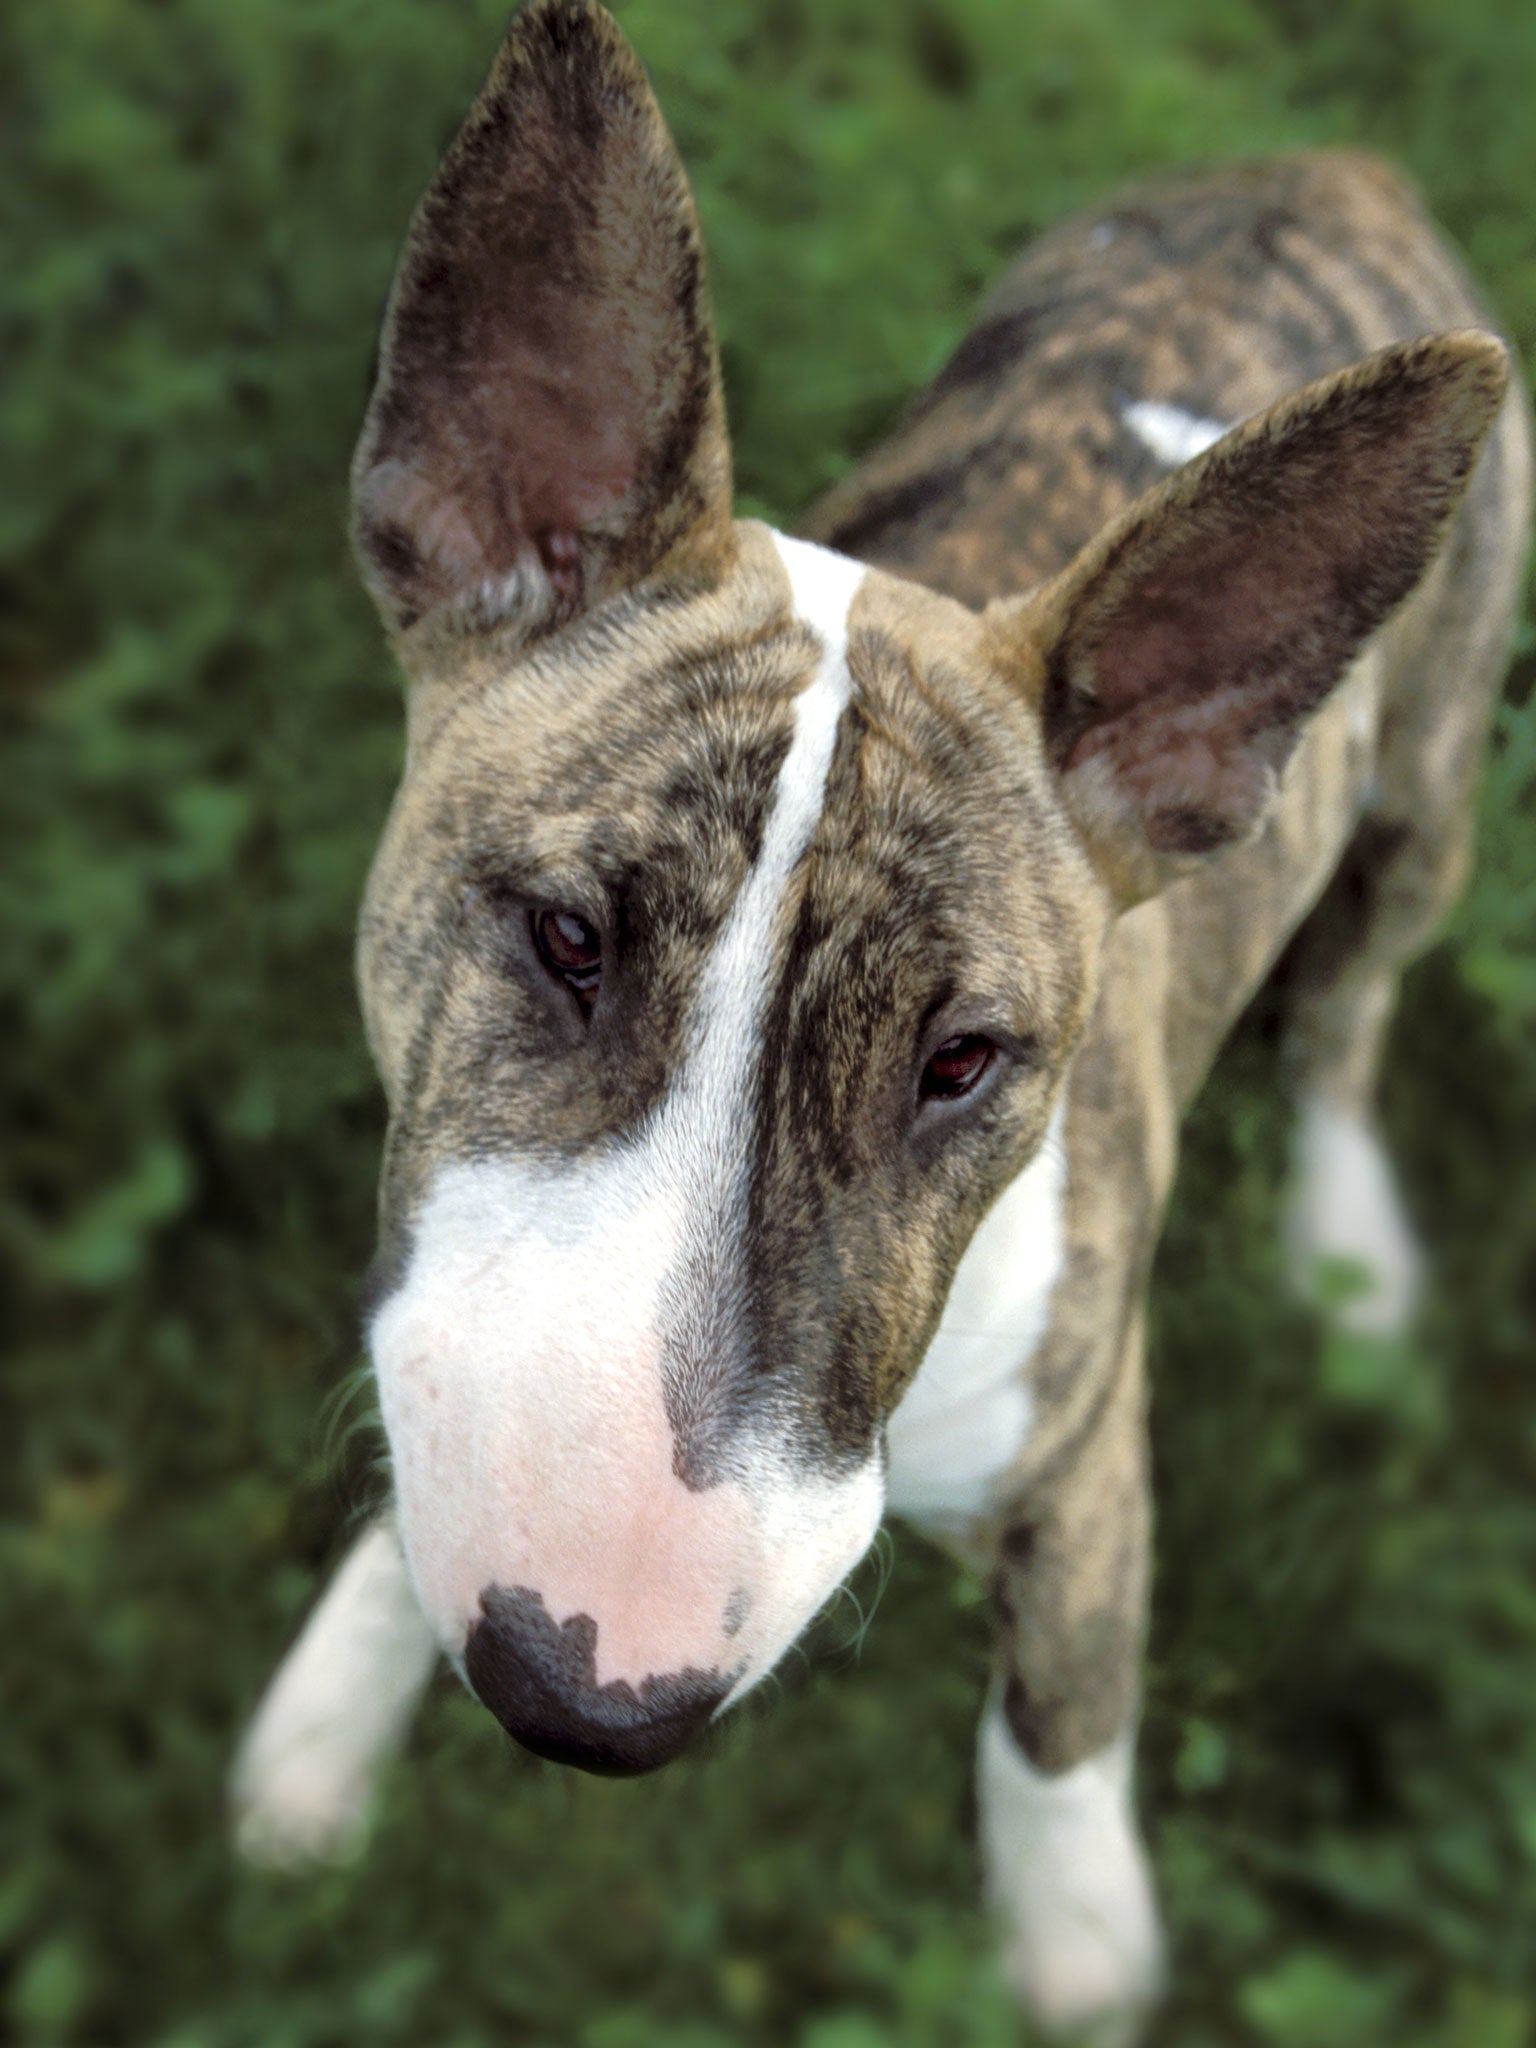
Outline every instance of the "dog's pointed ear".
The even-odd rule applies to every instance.
[[[1020,665],[1023,688],[1037,700],[1045,748],[1076,824],[1118,903],[1126,906],[1155,892],[1201,857],[1252,834],[1262,822],[1306,717],[1337,684],[1366,639],[1409,593],[1433,559],[1496,414],[1508,380],[1504,348],[1484,333],[1457,333],[1393,346],[1302,392],[1236,430],[1136,503],[1041,591],[988,611],[1005,657]]]
[[[378,373],[353,466],[353,538],[366,580],[388,626],[399,632],[428,615],[463,630],[484,630],[515,618],[535,631],[647,575],[676,550],[724,533],[729,519],[731,471],[699,226],[685,174],[638,59],[608,14],[590,0],[534,0],[515,16],[481,93],[416,212],[384,317]]]

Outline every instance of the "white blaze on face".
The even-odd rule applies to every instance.
[[[845,625],[863,567],[812,545],[776,537],[799,618],[814,629],[826,651],[801,697],[756,861],[705,967],[687,1055],[664,1101],[635,1138],[580,1162],[463,1161],[439,1173],[417,1218],[406,1278],[375,1319],[370,1340],[394,1467],[401,1532],[416,1591],[441,1640],[457,1653],[490,1585],[536,1592],[557,1625],[580,1614],[595,1621],[597,1684],[693,1669],[739,1674],[736,1696],[769,1669],[872,1541],[884,1498],[879,1454],[841,1478],[803,1469],[770,1416],[755,1416],[728,1438],[725,1474],[698,1488],[679,1477],[671,1410],[706,1419],[729,1408],[728,1367],[717,1333],[732,1327],[731,1287],[745,1260],[747,1128],[771,983],[775,914],[819,820],[839,721],[850,695]]]

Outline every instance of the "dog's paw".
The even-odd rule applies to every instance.
[[[374,1785],[373,1774],[323,1740],[291,1742],[284,1751],[262,1742],[259,1723],[236,1764],[229,1788],[235,1847],[242,1858],[261,1868],[283,1870],[315,1865],[341,1865],[357,1859],[367,1839]]]
[[[986,1888],[1003,1935],[1002,1970],[1027,2013],[1044,2030],[1092,2048],[1126,2048],[1139,2039],[1163,1979],[1162,1947],[1150,1872],[1130,1808],[1130,1744],[1122,1743],[1057,1778],[1035,1771],[1020,1753],[995,1704],[983,1719],[979,1755],[980,1830]]]
[[[1411,1323],[1421,1290],[1422,1258],[1402,1208],[1391,1164],[1377,1136],[1367,1123],[1308,1100],[1300,1108],[1294,1144],[1292,1178],[1285,1222],[1285,1248],[1290,1279],[1301,1297],[1318,1305],[1340,1329],[1359,1336],[1387,1338],[1402,1335]]]
[[[380,1519],[361,1534],[267,1690],[241,1746],[229,1783],[236,1847],[249,1861],[271,1867],[348,1861],[365,1841],[374,1790],[384,1766],[399,1747],[438,1657],[438,1647],[414,1599],[391,1525]]]

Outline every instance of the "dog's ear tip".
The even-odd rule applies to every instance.
[[[1489,426],[1510,385],[1512,369],[1509,347],[1498,335],[1486,329],[1470,328],[1432,333],[1389,345],[1348,373],[1364,389],[1378,390],[1390,399],[1393,385],[1415,386],[1442,399],[1444,411],[1467,432],[1479,434]]]
[[[638,71],[641,67],[634,47],[613,15],[596,0],[526,0],[510,14],[492,75],[494,80],[506,65],[515,64],[520,53],[537,43],[567,61],[585,56],[604,61],[618,61]]]
[[[1438,440],[1451,473],[1466,479],[1494,427],[1509,390],[1513,373],[1509,349],[1501,338],[1488,330],[1471,328],[1431,334],[1393,346],[1360,366],[1362,377],[1370,366],[1378,366],[1373,390],[1384,409],[1407,387],[1410,429],[1426,443]]]
[[[1487,329],[1469,328],[1446,331],[1430,338],[1432,346],[1446,359],[1464,364],[1506,381],[1509,375],[1510,351],[1502,337]]]
[[[1486,425],[1490,425],[1509,389],[1514,374],[1510,351],[1502,338],[1484,330],[1463,330],[1444,339],[1454,345],[1448,352],[1459,373],[1459,379],[1466,397],[1478,418]]]

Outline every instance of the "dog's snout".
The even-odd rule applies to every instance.
[[[675,1758],[706,1723],[729,1691],[734,1676],[693,1668],[647,1676],[635,1684],[620,1679],[600,1686],[595,1679],[597,1624],[589,1615],[575,1615],[557,1626],[539,1594],[528,1589],[491,1586],[481,1593],[481,1615],[469,1632],[464,1651],[465,1672],[476,1694],[520,1745],[543,1757],[603,1775],[632,1775],[657,1768]]]

